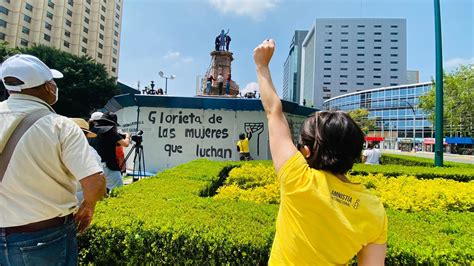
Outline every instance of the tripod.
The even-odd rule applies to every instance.
[[[145,159],[144,151],[142,146],[141,139],[140,141],[136,141],[132,148],[131,149],[126,156],[123,163],[124,165],[132,153],[134,150],[135,152],[133,162],[133,182],[137,181],[142,178],[146,176]],[[138,162],[138,172],[136,172],[137,166],[137,160]]]

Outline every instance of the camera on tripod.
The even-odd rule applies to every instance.
[[[143,140],[143,132],[144,131],[140,130],[139,131],[131,136],[131,140],[138,144],[140,144]]]

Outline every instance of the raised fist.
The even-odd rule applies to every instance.
[[[253,55],[255,63],[257,67],[264,67],[268,66],[274,52],[275,47],[275,43],[273,39],[268,39],[264,41],[254,49],[254,55]]]

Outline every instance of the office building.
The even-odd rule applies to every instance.
[[[419,71],[415,70],[408,70],[407,73],[407,84],[412,84],[419,83]]]
[[[123,0],[3,0],[0,4],[0,41],[7,41],[10,47],[30,47],[34,45],[46,45],[79,56],[88,55],[97,62],[104,64],[110,75],[114,77],[118,75],[122,12]]]
[[[284,67],[283,92],[283,99],[286,100],[298,103],[300,103],[300,99],[301,67],[301,53],[302,49],[301,45],[308,32],[309,31],[303,30],[297,30],[295,32],[290,45],[290,49],[289,54],[285,62]]]
[[[301,88],[300,104],[304,99],[308,106],[313,106],[318,109],[322,108],[323,101],[337,96],[372,88],[387,86],[397,86],[407,82],[406,38],[406,19],[356,18],[337,19],[316,19],[315,23],[308,33],[302,45]]]

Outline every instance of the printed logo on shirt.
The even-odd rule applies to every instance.
[[[331,192],[331,196],[333,200],[337,201],[337,202],[349,207],[352,205],[353,199],[352,197],[346,194],[333,190]],[[356,209],[358,208],[359,204],[359,200],[358,200],[354,203],[353,207]]]
[[[358,209],[358,208],[360,205],[360,199],[358,199],[352,204],[354,205],[352,205],[354,209]]]

